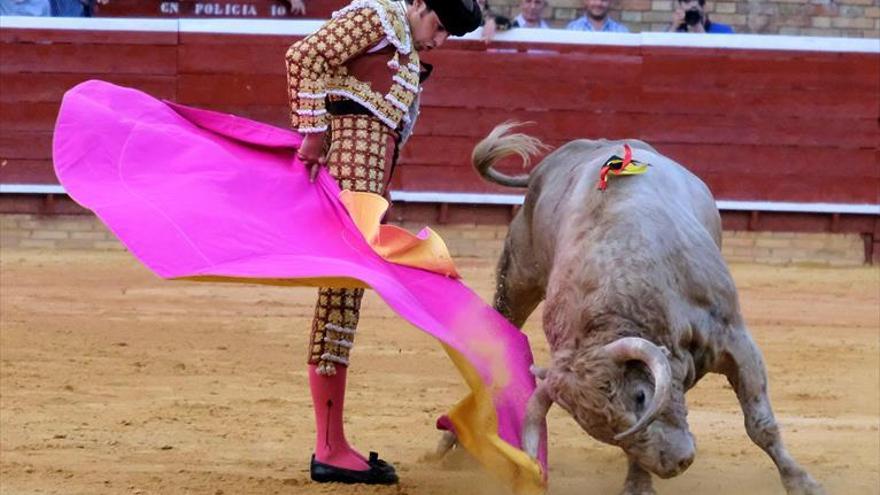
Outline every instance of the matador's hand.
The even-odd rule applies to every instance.
[[[296,15],[306,15],[306,8],[303,0],[285,0],[289,7],[290,13]]]
[[[325,134],[324,132],[306,134],[299,148],[296,153],[297,158],[305,164],[309,169],[309,174],[310,182],[314,182],[319,172],[321,167],[326,165],[326,158],[323,153]]]
[[[482,29],[481,35],[481,39],[487,44],[491,42],[495,35],[497,31],[497,25],[494,16],[490,16],[490,17],[486,19]]]

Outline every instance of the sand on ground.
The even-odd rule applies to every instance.
[[[436,342],[394,315],[374,293],[368,292],[353,358],[347,402],[347,428],[351,442],[363,450],[377,450],[397,467],[403,481],[394,487],[315,485],[308,480],[308,459],[313,447],[313,421],[304,363],[314,289],[160,281],[125,252],[50,252],[8,249],[0,259],[0,494],[407,494],[411,495],[498,494],[506,492],[462,453],[438,462],[424,459],[436,444],[435,418],[465,393],[464,384]],[[746,319],[767,361],[773,404],[791,453],[834,495],[880,494],[880,269],[868,268],[775,267],[743,264],[732,266]],[[771,460],[746,437],[737,401],[723,377],[710,375],[688,394],[690,424],[699,448],[695,463],[680,477],[655,482],[659,494],[764,495],[784,493]],[[550,411],[550,495],[613,494],[620,490],[626,467],[621,450],[594,442],[558,407]],[[493,260],[471,259],[460,262],[464,279],[487,300],[491,300]],[[539,362],[547,362],[547,352],[537,312],[526,326]]]

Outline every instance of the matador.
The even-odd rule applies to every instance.
[[[419,54],[440,46],[449,35],[460,36],[476,29],[481,23],[480,9],[474,0],[355,0],[334,14],[318,31],[291,45],[286,55],[291,126],[305,137],[296,155],[310,168],[313,180],[320,167],[326,166],[342,189],[386,195],[399,149],[411,134],[418,114],[421,84],[430,72],[431,66],[420,62]],[[308,357],[308,372],[316,422],[316,444],[310,467],[311,478],[318,482],[392,484],[399,481],[395,469],[372,451],[366,458],[349,445],[344,433],[343,417],[347,370],[357,328],[363,288],[320,288],[311,329]]]

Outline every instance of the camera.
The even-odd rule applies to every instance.
[[[697,10],[687,10],[685,13],[685,18],[684,20],[686,24],[691,26],[699,24],[702,20],[702,14]]]

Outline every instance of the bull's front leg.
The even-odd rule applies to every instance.
[[[639,465],[634,459],[629,458],[629,467],[623,491],[621,495],[656,495],[652,485],[652,478],[650,473]]]
[[[725,350],[723,371],[735,391],[743,411],[746,430],[750,438],[770,456],[779,471],[784,487],[789,495],[825,495],[825,491],[789,454],[783,443],[778,425],[775,419],[768,396],[767,374],[760,351],[744,329],[741,335],[737,336],[729,348]]]
[[[511,224],[496,270],[496,288],[493,304],[494,308],[516,327],[521,328],[543,298],[545,294],[543,288],[535,279],[539,277],[535,272],[537,264],[531,261],[531,252],[527,239],[528,231],[521,211]]]
[[[512,222],[496,270],[496,291],[494,297],[494,308],[516,327],[520,329],[544,297],[543,286],[535,282],[535,263],[529,261],[529,249],[527,239],[528,231],[521,211]],[[457,446],[457,439],[453,431],[444,431],[434,451],[425,458],[440,459]]]

